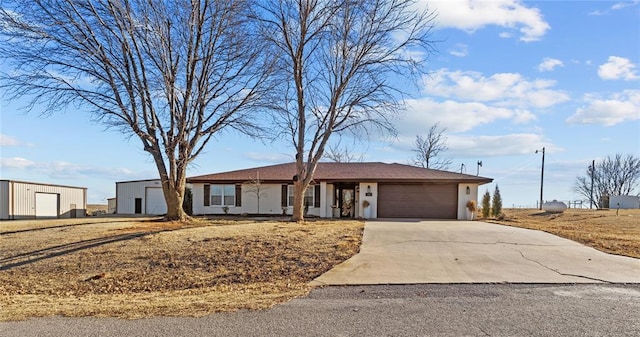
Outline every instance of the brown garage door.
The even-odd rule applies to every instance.
[[[378,200],[378,218],[421,218],[444,219],[453,219],[457,218],[457,184],[438,185],[430,184],[380,184],[378,188],[379,195]]]

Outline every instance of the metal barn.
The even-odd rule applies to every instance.
[[[116,214],[138,214],[161,215],[166,213],[167,208],[162,189],[161,182],[159,179],[154,179],[150,180],[144,180],[132,181],[116,182]]]
[[[0,180],[0,220],[7,220],[29,219],[46,218],[72,218],[83,217],[86,215],[87,197],[87,188],[30,182],[7,180]]]

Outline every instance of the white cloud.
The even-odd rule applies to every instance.
[[[0,158],[0,167],[5,168],[11,168],[26,169],[34,166],[36,164],[35,163],[27,159],[18,157],[14,157],[12,158]]]
[[[118,180],[140,178],[148,178],[157,176],[157,174],[151,175],[140,175],[140,172],[135,172],[125,168],[111,168],[101,167],[85,166],[72,163],[57,161],[58,162],[41,163],[41,168],[45,168],[47,170],[50,177],[58,179],[71,179],[95,177],[100,177]]]
[[[613,11],[619,10],[628,7],[635,6],[639,4],[640,4],[640,1],[636,0],[633,1],[621,2],[619,2],[612,5],[612,6],[605,10],[595,10],[587,14],[591,15],[598,16],[606,15]]]
[[[549,24],[545,21],[539,9],[531,7],[527,7],[522,1],[512,0],[479,1],[471,0],[440,0],[433,1],[425,0],[421,0],[425,6],[436,11],[437,17],[438,27],[445,28],[454,28],[463,30],[469,32],[473,32],[486,26],[493,25],[513,29],[517,29],[520,33],[520,40],[527,42],[539,40],[550,28]],[[499,36],[506,37],[502,32]]]
[[[13,137],[7,135],[1,134],[0,135],[0,146],[5,147],[13,147],[24,146],[25,144],[19,140]]]
[[[456,43],[456,49],[450,51],[450,54],[457,57],[466,57],[468,54],[468,47],[466,44],[462,44],[458,43],[457,45]]]
[[[534,154],[536,149],[540,149],[544,146],[548,150],[559,152],[563,150],[546,141],[541,134],[527,133],[520,133],[491,136],[485,135],[469,135],[453,134],[449,133],[447,128],[447,142],[448,150],[445,156],[462,157],[481,157],[506,156]],[[392,147],[403,151],[407,151],[413,148],[416,134],[400,136]]]
[[[65,162],[58,161],[54,162],[36,162],[20,157],[15,157],[11,158],[0,158],[0,167],[4,169],[19,169],[25,171],[31,171],[36,173],[43,174],[54,179],[71,179],[75,180],[85,178],[96,178],[96,177],[114,180],[139,179],[147,178],[157,176],[158,173],[134,171],[124,168],[110,168],[104,167],[86,166]]]
[[[560,60],[551,58],[544,58],[542,64],[541,62],[538,66],[538,71],[543,72],[547,71],[552,71],[557,67],[563,67],[564,63]]]
[[[444,128],[453,133],[469,131],[476,127],[494,122],[500,120],[510,120],[514,123],[521,123],[534,120],[535,116],[527,110],[496,107],[477,102],[458,102],[449,100],[442,102],[437,102],[430,98],[424,98],[416,100],[407,100],[406,102],[409,108],[404,118],[398,121],[396,126],[401,135],[409,135],[414,138],[416,134],[421,134],[433,124],[438,123]]]
[[[611,10],[618,10],[628,7],[634,6],[640,3],[640,1],[636,0],[632,1],[622,2],[619,2],[611,6]]]
[[[516,73],[497,73],[487,77],[478,72],[468,71],[450,71],[446,69],[440,69],[424,79],[424,93],[447,98],[454,98],[467,101],[492,102],[497,105],[504,106],[533,107],[544,108],[569,100],[569,96],[564,92],[552,89],[556,81],[541,79],[529,80]]]
[[[404,101],[408,108],[405,115],[395,124],[400,135],[411,138],[422,133],[435,123],[439,123],[451,133],[457,133],[466,132],[478,127],[496,122],[509,122],[513,124],[525,124],[537,119],[533,109],[544,108],[569,100],[569,96],[561,91],[553,90],[556,81],[541,79],[529,80],[516,73],[499,73],[486,77],[480,73],[468,71],[450,71],[446,69],[441,69],[424,79],[423,98]]]
[[[279,163],[288,162],[293,159],[289,156],[284,154],[277,153],[255,152],[249,152],[244,154],[244,157],[253,161],[264,163],[264,162],[269,163]]]
[[[527,110],[523,110],[517,109],[513,111],[513,117],[512,119],[513,123],[519,124],[523,124],[537,119],[535,115],[529,111]]]
[[[606,126],[610,126],[628,121],[640,120],[640,90],[626,90],[621,93],[616,93],[605,99],[592,95],[585,95],[586,106],[578,108],[575,113],[565,121],[570,124],[602,124]]]
[[[476,136],[465,136],[453,135],[448,137],[448,144],[451,154],[459,156],[504,156],[528,154],[533,154],[535,150],[543,147],[552,148],[556,151],[560,150],[544,140],[543,136],[539,134],[522,133],[520,134],[510,134],[494,136],[488,136],[484,135]]]
[[[598,74],[601,79],[606,80],[615,80],[619,79],[630,80],[634,80],[640,78],[636,72],[636,65],[632,63],[629,59],[621,57],[614,56],[610,56],[607,63],[600,65],[598,69]]]

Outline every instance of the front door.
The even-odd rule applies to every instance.
[[[355,185],[351,184],[349,185],[338,185],[336,189],[336,198],[338,202],[339,209],[339,213],[341,218],[353,218],[355,215]]]

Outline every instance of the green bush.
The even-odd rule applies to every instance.
[[[193,215],[192,207],[193,203],[193,196],[192,191],[190,188],[186,188],[185,191],[182,207],[185,213],[189,215]]]
[[[496,185],[493,197],[492,208],[492,212],[491,212],[494,217],[499,217],[502,211],[502,201],[498,185]]]

